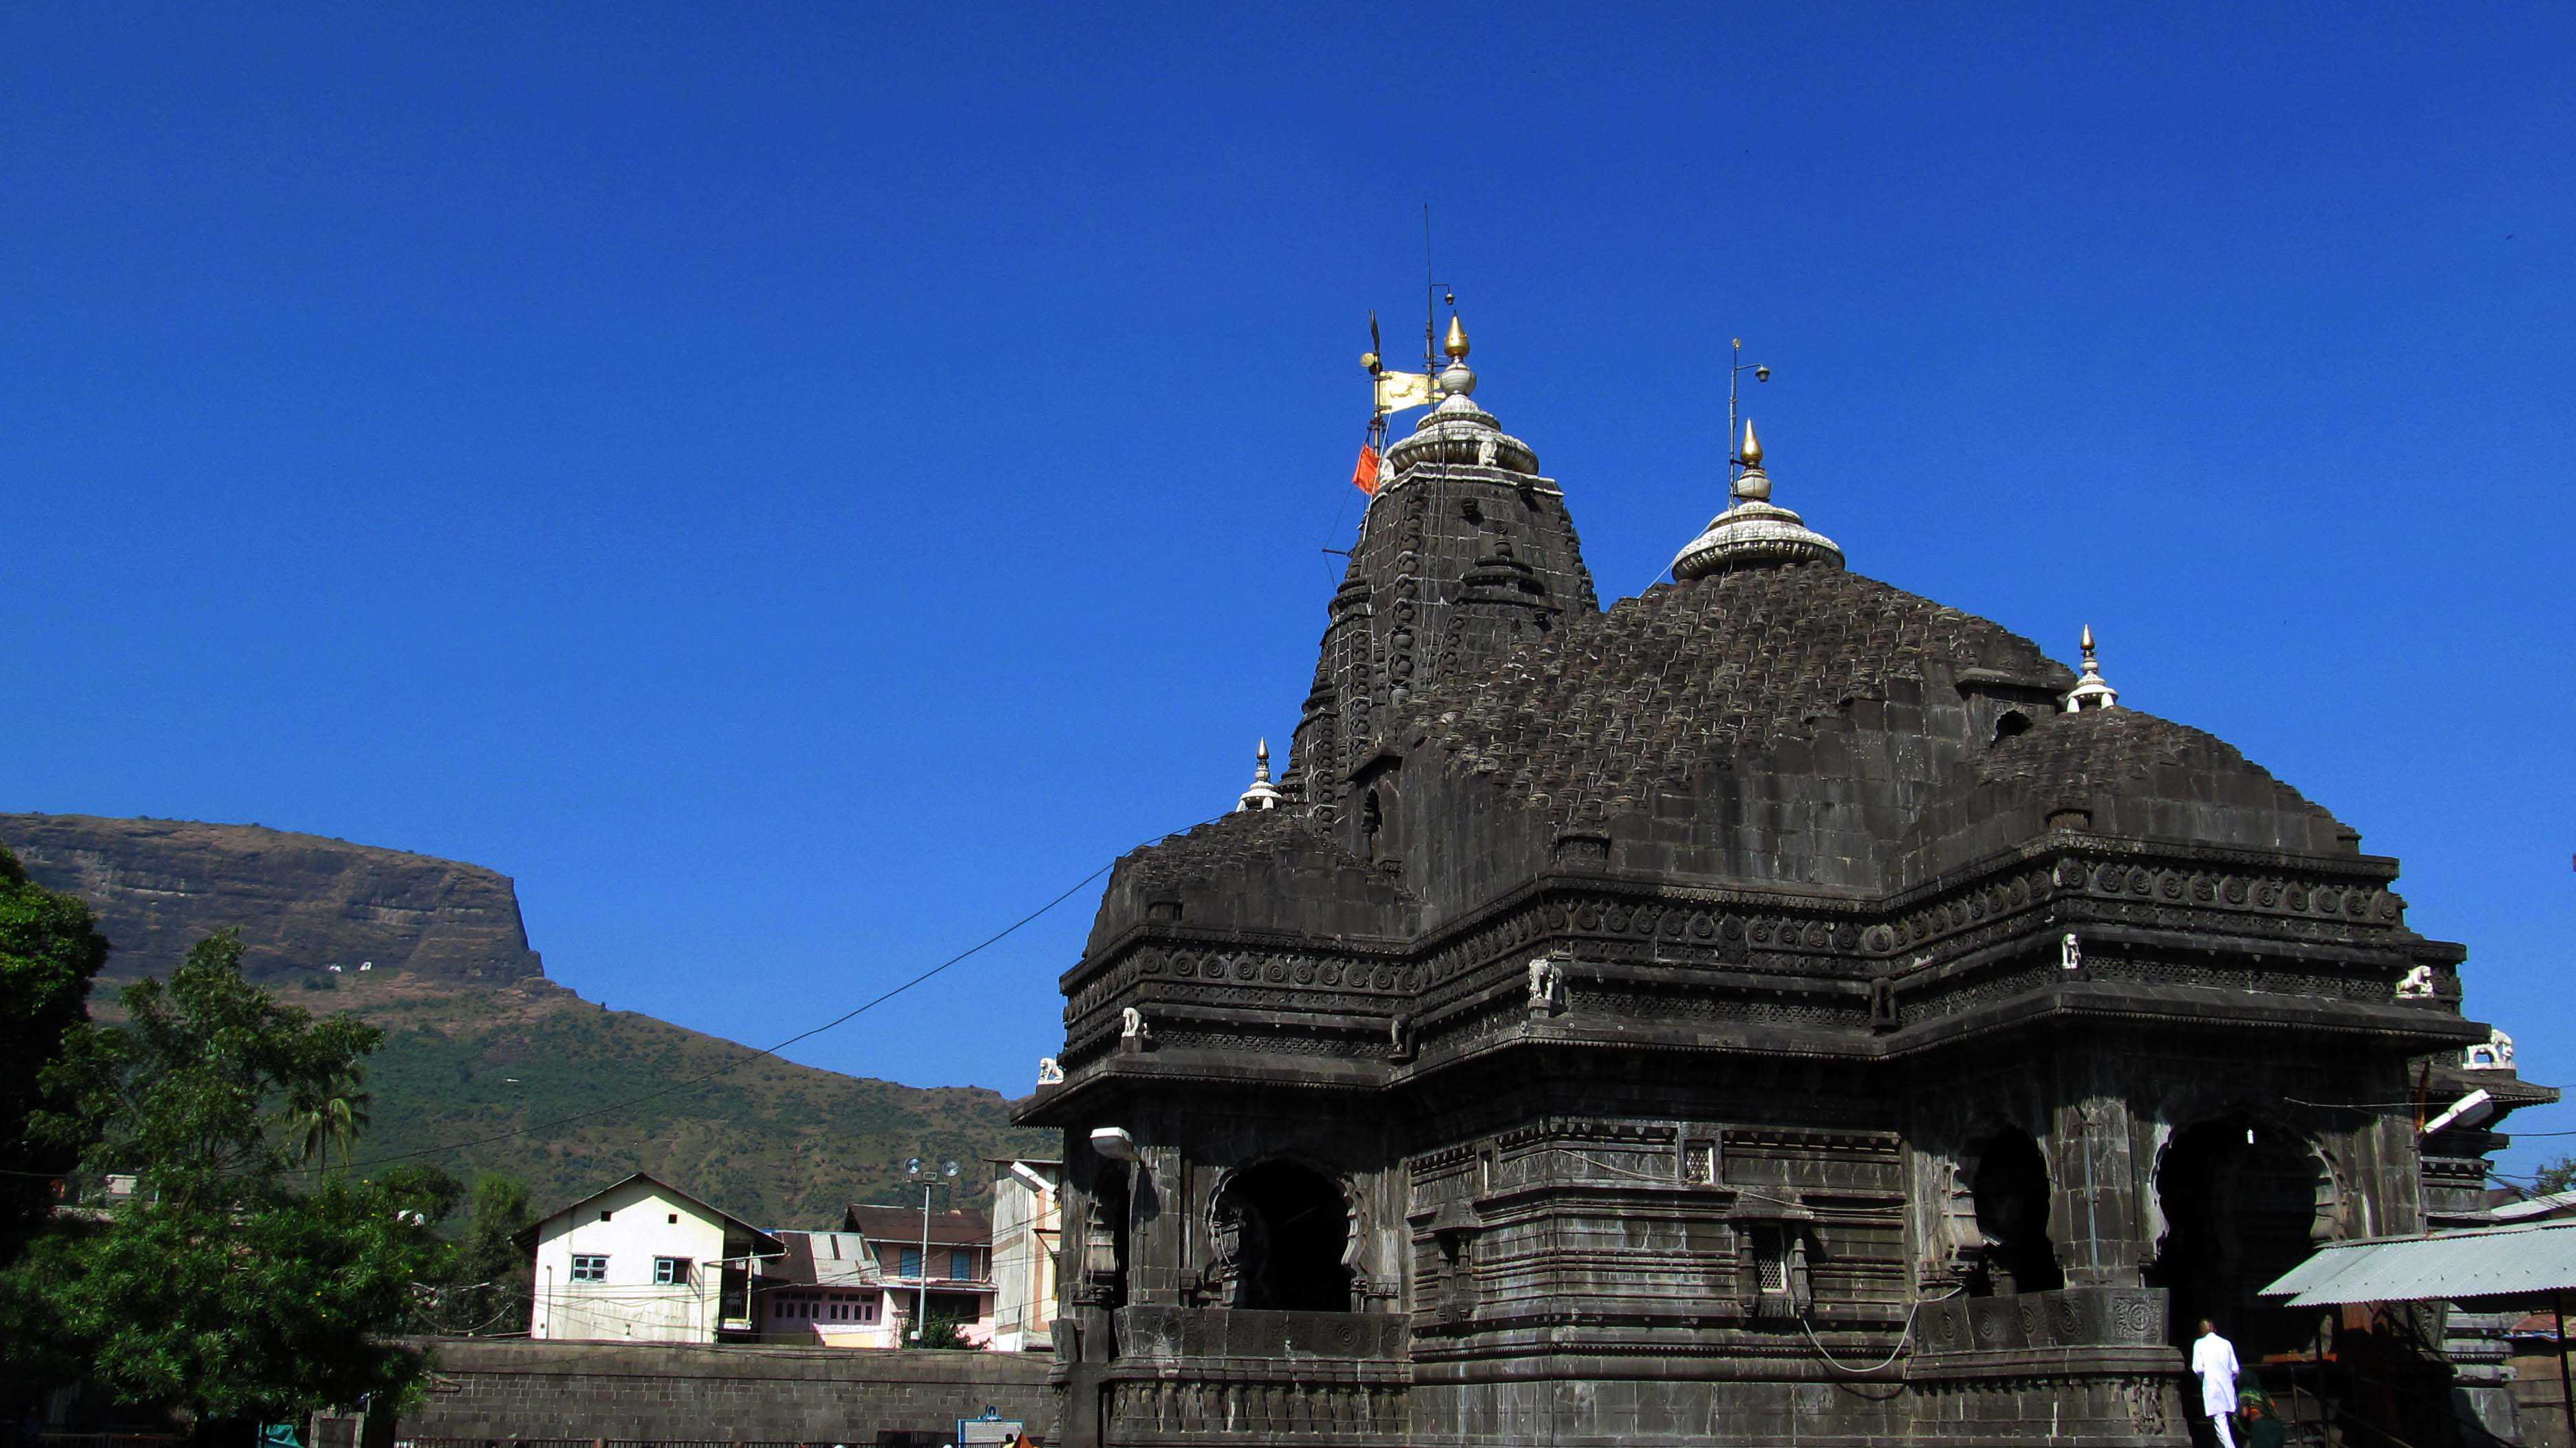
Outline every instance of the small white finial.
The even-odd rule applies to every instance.
[[[1689,582],[1718,573],[1754,567],[1818,565],[1841,568],[1845,555],[1831,539],[1806,527],[1800,514],[1772,503],[1772,483],[1763,467],[1764,450],[1750,420],[1745,421],[1741,442],[1728,461],[1743,468],[1732,479],[1729,504],[1674,560],[1670,568],[1677,582]]]
[[[2100,672],[2093,633],[2088,623],[2083,626],[2080,642],[2082,667],[2080,680],[2064,697],[2064,708],[2068,713],[2117,708],[2118,691],[2107,683]]]
[[[1273,783],[1266,737],[1258,741],[1256,752],[1256,769],[1252,784],[1239,798],[1237,811],[1276,808],[1284,797],[1283,792]]]

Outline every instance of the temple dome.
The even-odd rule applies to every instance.
[[[1686,582],[1735,569],[1816,564],[1839,568],[1845,563],[1842,551],[1831,539],[1805,527],[1800,514],[1770,502],[1771,484],[1762,465],[1763,451],[1748,420],[1740,456],[1745,470],[1732,483],[1733,503],[1710,522],[1700,535],[1677,554],[1670,568],[1675,579]]]

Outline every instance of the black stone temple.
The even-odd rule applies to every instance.
[[[1063,1075],[1022,1108],[1023,1121],[1064,1129],[1068,1182],[1055,1369],[1067,1445],[2182,1444],[2193,1428],[2179,1345],[2209,1316],[2295,1414],[2368,1411],[2415,1448],[2456,1442],[2460,1376],[2439,1314],[2322,1317],[2269,1305],[2255,1293],[2324,1240],[2401,1232],[2479,1205],[2501,1115],[2557,1093],[2518,1081],[2506,1039],[2461,1012],[2462,949],[2409,929],[2392,859],[2214,736],[2122,705],[2087,651],[2081,676],[2005,628],[1847,570],[1839,547],[1779,505],[1749,437],[1729,507],[1676,558],[1675,581],[1600,610],[1563,492],[1476,401],[1457,333],[1438,404],[1396,445],[1330,613],[1287,771],[1235,813],[1120,860],[1066,995]],[[2425,1117],[2483,1087],[2494,1114],[2423,1137]]]

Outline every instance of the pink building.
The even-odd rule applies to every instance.
[[[881,1312],[900,1318],[902,1339],[910,1340],[913,1319],[925,1294],[931,1318],[957,1321],[967,1341],[986,1346],[993,1339],[996,1290],[991,1275],[992,1228],[989,1214],[971,1207],[929,1212],[926,1245],[924,1215],[919,1207],[853,1204],[846,1209],[842,1235],[857,1233],[865,1239],[885,1302]]]
[[[761,1261],[752,1292],[756,1339],[761,1341],[855,1348],[891,1348],[898,1345],[898,1319],[889,1309],[877,1259],[860,1232],[776,1232],[784,1252]]]

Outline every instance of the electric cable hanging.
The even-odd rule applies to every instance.
[[[704,1083],[839,1026],[951,969],[1037,920],[1115,868],[1124,854],[1225,817],[1220,814],[1144,841],[1109,860],[1055,896],[984,939],[832,1019],[692,1077],[682,1079],[635,1097],[502,1132],[344,1164],[344,1172],[455,1152],[539,1132],[619,1112]]]

